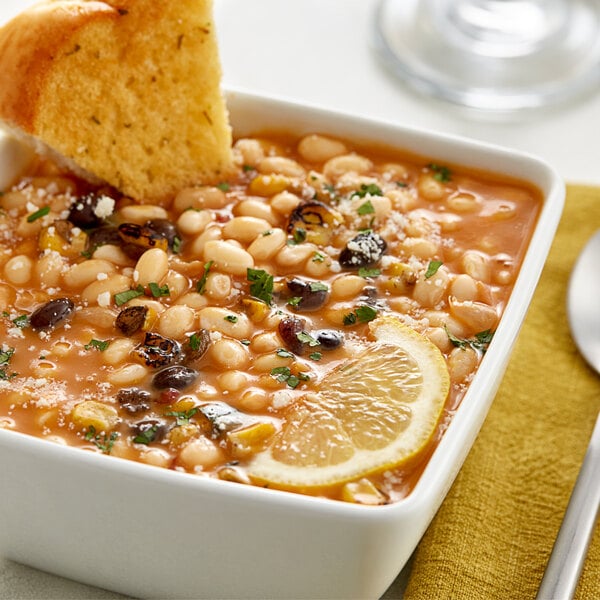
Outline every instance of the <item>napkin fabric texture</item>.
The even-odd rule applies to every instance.
[[[585,452],[600,406],[600,379],[579,354],[570,336],[566,314],[566,293],[569,276],[578,255],[587,241],[600,226],[600,187],[569,186],[562,219],[538,287],[513,352],[505,377],[475,444],[445,501],[415,552],[411,574],[404,596],[405,600],[457,599],[522,600],[535,598]],[[577,600],[600,598],[600,525],[596,530],[576,595]],[[393,597],[393,587],[384,597]]]

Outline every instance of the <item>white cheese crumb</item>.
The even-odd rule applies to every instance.
[[[106,218],[113,214],[115,203],[114,199],[108,196],[103,195],[98,201],[93,211],[95,215],[99,218]]]
[[[101,293],[100,293],[97,298],[97,302],[99,306],[103,307],[107,307],[110,306],[111,299],[110,296],[110,292],[106,291]]]
[[[98,281],[103,281],[107,279],[108,279],[108,274],[104,272],[99,272],[96,277]]]

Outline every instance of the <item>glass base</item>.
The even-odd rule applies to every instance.
[[[379,55],[395,74],[419,91],[470,108],[502,112],[538,108],[565,102],[600,88],[600,3],[596,0],[424,0],[380,0],[374,19],[374,42]]]

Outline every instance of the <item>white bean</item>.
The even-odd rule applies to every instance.
[[[315,163],[325,162],[330,159],[347,153],[347,147],[343,142],[326,136],[315,134],[311,134],[302,138],[298,145],[298,151],[304,160]]]
[[[223,230],[223,234],[225,238],[233,239],[244,244],[249,244],[257,238],[271,230],[271,224],[264,219],[250,216],[240,216],[233,218],[224,225]]]
[[[183,305],[175,305],[168,308],[161,313],[158,320],[158,330],[160,334],[166,337],[177,340],[182,340],[187,333],[195,329],[196,317],[195,311],[190,307]]]
[[[166,252],[159,248],[152,248],[144,252],[137,262],[134,273],[134,280],[138,285],[146,286],[152,282],[157,283],[161,282],[168,272],[168,256]]]
[[[220,240],[211,240],[204,243],[204,261],[213,261],[216,266],[223,271],[236,275],[246,275],[247,269],[254,267],[254,260],[248,252],[228,242]]]
[[[248,318],[245,314],[221,307],[209,306],[198,310],[200,327],[212,331],[217,331],[232,338],[241,339],[246,339],[250,337],[252,326]]]

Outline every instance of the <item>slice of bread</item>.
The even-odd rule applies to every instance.
[[[0,120],[10,129],[25,135],[58,154],[71,166],[115,187],[124,194],[148,202],[165,202],[181,188],[196,183],[214,183],[227,176],[232,164],[230,128],[225,103],[220,89],[221,73],[211,0],[48,0],[23,12],[0,30]]]

